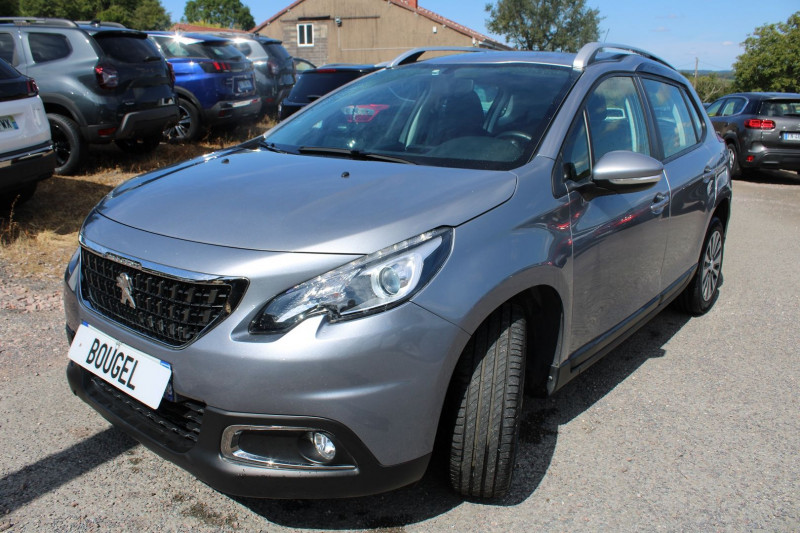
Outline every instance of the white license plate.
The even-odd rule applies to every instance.
[[[253,89],[253,85],[251,81],[249,80],[240,80],[237,85],[239,91],[241,92],[245,92],[252,91]]]
[[[800,133],[784,133],[783,135],[783,139],[787,141],[800,141]]]
[[[17,124],[13,116],[0,116],[0,131],[4,131],[15,130],[19,129]]]
[[[120,342],[110,336],[83,322],[77,331],[69,351],[69,358],[77,364],[132,397],[154,409],[158,408],[171,376],[171,368],[169,364]]]

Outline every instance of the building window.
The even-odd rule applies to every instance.
[[[314,39],[313,24],[308,23],[306,24],[297,24],[297,40],[298,46],[314,46]]]

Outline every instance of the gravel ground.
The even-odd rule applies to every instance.
[[[335,530],[378,528],[384,531],[633,531],[800,531],[800,376],[798,320],[800,316],[800,288],[796,265],[800,263],[800,180],[785,176],[763,182],[735,181],[734,212],[727,243],[724,286],[718,304],[707,316],[691,320],[668,309],[615,351],[548,400],[527,400],[513,492],[503,501],[489,504],[466,501],[449,492],[439,463],[416,485],[383,495],[350,500],[272,501],[232,498],[216,492],[118,432],[68,390],[64,374],[67,350],[57,281],[12,280],[0,264],[0,531],[282,531],[286,529]]]

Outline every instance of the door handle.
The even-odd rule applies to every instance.
[[[703,171],[702,180],[704,184],[707,184],[715,174],[714,168],[710,167],[711,166],[706,166]]]
[[[657,193],[652,202],[650,208],[651,212],[655,214],[659,215],[663,212],[664,208],[668,205],[670,200],[668,195],[661,193]]]

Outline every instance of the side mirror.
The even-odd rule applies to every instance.
[[[629,151],[613,151],[603,155],[594,167],[592,180],[597,186],[612,190],[626,191],[634,189],[640,190],[645,189],[659,182],[662,176],[664,168],[662,163],[646,155]]]

